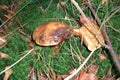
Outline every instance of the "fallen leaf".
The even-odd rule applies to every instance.
[[[8,55],[4,53],[0,52],[0,59],[4,58],[8,58]]]
[[[11,15],[4,15],[4,17],[6,17],[8,19],[12,18],[11,17]]]
[[[11,69],[8,69],[5,73],[3,80],[8,80],[10,76],[13,72],[14,71],[10,68]],[[9,66],[6,66],[8,67],[5,67],[6,70]]]
[[[92,51],[96,49],[101,47],[101,46],[95,36],[91,33],[90,33],[88,29],[83,25],[80,29],[80,36],[83,40],[84,43],[90,51]]]
[[[7,10],[7,11],[9,15],[13,15],[15,13],[11,10]]]
[[[101,5],[107,4],[108,2],[108,0],[102,0],[100,4]]]
[[[105,55],[101,53],[100,55],[99,53],[99,58],[102,60],[106,60],[107,59]]]
[[[10,8],[6,5],[0,5],[0,9],[5,10],[9,9]]]
[[[89,78],[88,74],[84,71],[82,71],[79,76],[78,80],[89,80]]]
[[[30,68],[30,73],[28,75],[29,80],[37,80],[37,76],[35,72],[33,67]]]
[[[99,29],[99,28],[95,22],[93,21],[91,20],[93,19],[88,18],[88,19],[90,23],[88,24],[82,15],[81,17],[80,15],[80,20],[82,24],[82,27],[80,29],[80,37],[82,38],[83,36],[83,41],[90,51],[94,51],[93,50],[101,47],[102,45],[103,43],[104,45],[104,41],[105,42],[102,34],[100,30]]]
[[[91,73],[87,73],[86,71],[82,71],[79,76],[78,80],[98,80],[97,76],[95,74]]]
[[[6,45],[7,43],[8,42],[4,39],[0,37],[0,47],[2,45]]]
[[[60,75],[56,75],[56,79],[54,80],[62,80],[61,76]]]
[[[98,71],[98,65],[96,64],[92,64],[87,68],[87,72],[90,73],[94,73],[96,75]]]

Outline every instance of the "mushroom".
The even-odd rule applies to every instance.
[[[68,39],[75,35],[76,36],[78,36],[84,39],[83,40],[84,43],[90,51],[94,51],[93,50],[101,47],[101,45],[97,38],[96,37],[94,33],[94,30],[90,29],[88,24],[83,24],[81,28],[74,28],[67,25],[63,23],[57,22],[48,22],[50,23],[43,24],[37,27],[34,31],[32,36],[34,41],[39,45],[42,46],[53,46],[55,50],[54,49],[55,53],[57,51],[58,53],[59,49],[58,44],[59,46],[59,44],[67,39]],[[104,41],[103,37],[100,31],[98,26],[93,22],[92,23],[93,27],[96,29],[99,34],[98,35],[102,40],[103,43]]]
[[[42,46],[55,46],[56,49],[56,46],[60,45],[59,44],[67,39],[71,38],[73,35],[73,28],[72,28],[67,25],[63,23],[57,22],[48,22],[50,23],[43,24],[37,27],[34,31],[32,36],[34,41],[39,45]]]

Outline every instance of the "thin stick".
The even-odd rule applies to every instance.
[[[85,60],[82,65],[80,65],[78,69],[73,73],[63,80],[69,80],[78,73],[79,73],[79,72],[85,65],[88,61],[95,51],[94,49]]]
[[[30,51],[22,57],[17,61],[11,65],[6,69],[0,72],[0,76],[2,74],[17,64],[22,60],[34,50],[35,49],[30,49],[32,50],[28,50]]]
[[[120,73],[120,63],[118,58],[114,50],[113,49],[112,45],[106,31],[106,27],[104,26],[102,26],[101,31],[103,35],[108,46],[107,49],[108,49],[110,53],[113,58],[113,60],[115,63],[115,64],[119,71]],[[99,25],[102,25],[101,21],[97,15],[96,14],[93,8],[92,7],[92,6],[89,0],[88,1],[88,3],[87,4],[89,8],[94,16]],[[108,17],[106,21],[105,19],[105,23],[107,21],[116,13],[120,10],[120,8],[118,8],[115,12],[110,15],[109,18]]]

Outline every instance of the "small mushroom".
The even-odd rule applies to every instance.
[[[54,46],[59,45],[59,44],[67,39],[71,38],[73,35],[73,29],[67,25],[63,23],[57,22],[48,22],[50,23],[43,24],[37,27],[34,31],[32,36],[34,41],[39,45],[42,46]]]

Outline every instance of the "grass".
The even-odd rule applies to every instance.
[[[5,46],[0,49],[0,51],[8,54],[9,56],[9,58],[5,59],[1,59],[0,66],[0,71],[2,71],[5,67],[10,65],[14,63],[16,61],[22,57],[19,55],[25,55],[25,52],[29,50],[29,43],[25,38],[25,37],[20,34],[17,29],[15,32],[11,32],[14,30],[19,27],[21,27],[20,24],[24,25],[25,24],[26,24],[23,28],[26,34],[32,34],[33,30],[39,25],[43,23],[46,23],[50,21],[56,21],[63,22],[69,25],[74,26],[81,26],[73,19],[77,19],[78,20],[79,13],[70,1],[67,1],[66,6],[66,7],[68,10],[68,12],[64,11],[66,10],[62,8],[61,7],[57,8],[58,1],[57,0],[53,0],[50,6],[48,8],[48,4],[50,4],[50,1],[48,0],[45,1],[43,0],[38,2],[32,3],[27,6],[21,11],[17,14],[16,18],[14,18],[15,23],[11,26],[10,27],[6,33],[7,36],[10,32],[11,34],[5,39],[7,39],[8,45]],[[13,73],[9,80],[28,80],[28,78],[27,77],[30,71],[29,72],[29,67],[32,66],[35,68],[35,71],[42,71],[48,76],[46,77],[50,77],[50,71],[54,73],[51,74],[64,74],[68,72],[70,70],[78,67],[84,60],[82,57],[86,58],[89,54],[90,53],[84,45],[80,45],[80,39],[77,37],[72,37],[71,39],[66,41],[60,45],[60,48],[61,52],[57,54],[54,53],[52,48],[50,47],[43,47],[36,45],[33,41],[36,54],[37,55],[30,54],[19,63],[12,68],[14,72]],[[112,65],[109,59],[109,56],[107,60],[100,60],[98,56],[101,52],[104,52],[104,49],[99,49],[91,58],[87,65],[88,65],[94,62],[98,64],[99,67],[98,76],[102,76]],[[120,45],[120,38],[119,33],[113,30],[112,28],[108,27],[108,34],[112,43],[114,49],[116,53],[120,54],[120,49],[119,51]],[[111,18],[106,24],[111,26],[118,30],[119,29],[120,31],[119,24],[119,18],[120,14],[117,14]],[[112,6],[110,2],[110,5],[106,5],[109,7],[100,7],[102,8],[98,9],[98,13],[102,21],[106,15],[106,17],[107,17],[113,5]],[[84,11],[86,15],[91,16],[91,15],[87,8],[85,8],[85,11]],[[23,2],[19,7],[19,9],[26,4],[22,1],[20,2]],[[100,12],[105,10],[108,8],[110,9],[106,12]],[[4,75],[3,73],[1,76],[0,74],[0,79],[2,79]],[[99,4],[99,2],[95,1],[97,2],[94,2],[95,5]],[[43,12],[45,11],[42,11],[41,7],[47,11]],[[66,20],[65,17],[70,18],[70,20]],[[20,23],[19,25],[18,21],[15,19],[18,19]],[[109,54],[109,53],[110,52],[106,53]]]

